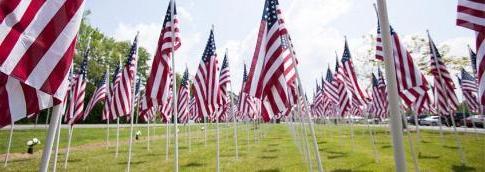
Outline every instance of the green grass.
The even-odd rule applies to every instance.
[[[265,135],[255,140],[255,131],[251,130],[248,145],[246,125],[239,125],[238,133],[239,139],[239,159],[235,159],[235,151],[233,133],[233,128],[227,127],[224,123],[221,128],[220,152],[221,162],[220,166],[222,171],[308,171],[309,166],[305,158],[301,144],[303,140],[299,139],[295,140],[289,127],[285,124],[269,124],[260,126],[256,131]],[[318,139],[319,150],[325,171],[394,171],[393,150],[389,133],[383,128],[374,128],[379,162],[377,163],[369,134],[366,127],[354,126],[354,140],[350,136],[350,127],[346,125],[336,126],[316,125],[315,129]],[[419,167],[421,171],[485,171],[485,135],[460,134],[459,137],[464,146],[467,163],[465,167],[461,165],[453,134],[446,132],[443,146],[438,132],[421,131],[422,142],[416,144],[416,138],[413,138],[416,148],[419,152]],[[68,171],[120,171],[125,170],[127,161],[128,139],[128,132],[127,128],[121,130],[121,143],[119,157],[115,158],[115,128],[111,129],[110,146],[107,150],[105,143],[106,135],[106,128],[87,129],[75,128],[74,133]],[[192,138],[191,151],[189,151],[186,126],[180,129],[179,150],[179,157],[180,171],[215,171],[216,161],[216,151],[215,130],[210,130],[206,147],[204,143],[204,135],[199,126],[192,126]],[[150,146],[151,150],[147,150],[147,137],[146,128],[139,128],[143,134],[140,140],[136,141],[133,148],[132,171],[173,171],[173,139],[169,151],[169,160],[165,159],[166,146],[165,127],[156,127],[156,138],[152,137]],[[42,145],[37,146],[34,155],[23,154],[26,150],[25,141],[33,137],[44,138],[46,132],[44,128],[36,130],[23,130],[15,131],[12,152],[15,152],[7,168],[0,167],[0,171],[37,171],[40,160]],[[409,152],[408,137],[405,138],[407,165],[409,172],[414,169],[412,158]],[[1,130],[0,137],[3,143],[0,151],[4,154],[8,130]],[[308,134],[311,156],[312,168],[316,169],[316,163],[311,140]],[[57,167],[63,172],[64,152],[62,148]],[[65,147],[67,143],[67,130],[62,130],[61,147]],[[300,130],[299,126],[295,129]]]

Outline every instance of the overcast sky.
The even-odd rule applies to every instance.
[[[344,43],[344,34],[348,39],[353,58],[358,58],[359,54],[370,46],[364,44],[361,36],[376,32],[376,17],[372,4],[376,1],[368,0],[280,0],[288,29],[293,39],[300,63],[299,68],[304,86],[310,95],[314,86],[315,78],[322,75],[328,64],[335,64],[335,50],[341,55]],[[186,65],[193,76],[201,57],[212,23],[215,25],[215,37],[218,55],[221,62],[226,47],[229,51],[229,59],[234,91],[238,91],[241,83],[243,63],[250,63],[254,49],[257,31],[261,17],[264,0],[178,0],[177,4],[182,40],[182,46],[176,54],[176,71],[182,73]],[[472,44],[473,38],[473,32],[456,26],[456,0],[388,0],[388,7],[390,22],[402,38],[407,35],[424,34],[426,29],[430,30],[437,45],[445,43],[450,46],[450,54],[467,56],[466,44]],[[91,24],[106,34],[118,40],[131,40],[137,31],[140,31],[140,44],[153,54],[169,0],[89,0],[86,7],[92,12],[89,18]]]

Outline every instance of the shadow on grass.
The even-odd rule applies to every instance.
[[[280,172],[280,170],[278,169],[266,169],[262,170],[258,170],[258,172]]]
[[[420,152],[419,151],[418,158],[421,159],[439,159],[440,157],[441,156],[426,155],[424,155]]]
[[[69,163],[80,162],[83,160],[79,159],[69,159],[68,161]]]
[[[257,158],[264,159],[275,159],[279,156],[260,156]]]
[[[319,141],[318,144],[326,144],[328,142],[324,141]]]
[[[454,149],[455,150],[459,148],[455,146],[450,146],[446,145],[442,147],[445,147],[443,148]]]
[[[15,162],[21,162],[31,160],[31,158],[24,158],[26,159],[21,159],[11,160],[7,161],[10,163]],[[5,161],[0,162],[3,164],[4,162]]]
[[[382,148],[391,148],[391,145],[384,145],[382,146],[380,147]]]
[[[264,150],[264,152],[278,152],[278,150],[276,149],[271,149],[267,150]]]
[[[179,149],[187,149],[189,147],[185,146],[179,146]]]
[[[268,146],[273,147],[274,146],[278,146],[280,144],[268,144]]]
[[[134,165],[142,164],[148,162],[146,161],[132,161],[131,164]],[[127,161],[124,161],[122,162],[117,163],[121,165],[127,164]]]
[[[452,171],[459,172],[466,172],[475,171],[477,170],[473,167],[468,166],[464,165],[453,165],[452,167]]]
[[[332,172],[352,172],[352,170],[350,169],[336,169],[334,170],[330,171]]]
[[[192,162],[190,163],[189,163],[185,165],[182,166],[186,167],[200,167],[204,165],[204,164],[196,162]]]
[[[328,159],[333,159],[345,157],[349,156],[346,154],[348,153],[343,152],[333,151],[329,151],[327,152],[334,155],[330,155],[329,154]]]

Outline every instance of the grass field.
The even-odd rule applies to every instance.
[[[299,139],[295,141],[287,124],[268,124],[262,125],[256,130],[251,126],[248,134],[248,127],[242,123],[238,129],[239,159],[235,159],[235,150],[233,134],[233,128],[223,124],[221,128],[220,152],[222,171],[308,171],[309,167],[304,155],[298,145],[303,142]],[[335,126],[316,125],[319,149],[325,171],[394,171],[391,139],[389,133],[382,127],[372,127],[376,134],[377,160],[367,128],[363,126],[354,126],[354,139],[351,139],[350,125]],[[463,144],[466,155],[466,166],[461,165],[453,133],[445,133],[444,146],[437,131],[422,131],[421,143],[416,143],[415,133],[412,138],[419,153],[419,167],[421,171],[485,171],[485,135],[465,134],[458,135]],[[76,128],[74,132],[69,163],[67,171],[122,171],[126,169],[128,142],[128,128],[122,129],[119,156],[115,158],[115,129],[110,129],[110,148],[106,147],[106,128]],[[190,151],[186,127],[181,127],[179,141],[180,151],[180,171],[215,171],[216,161],[216,150],[215,131],[211,125],[208,136],[207,147],[204,143],[204,135],[199,126],[192,126],[192,135]],[[173,139],[170,145],[168,161],[165,154],[166,150],[165,127],[157,127],[154,139],[152,127],[151,134],[150,151],[147,150],[147,135],[146,128],[138,128],[143,133],[141,139],[135,142],[133,152],[132,171],[173,171]],[[26,149],[25,142],[33,137],[44,138],[46,133],[45,129],[15,131],[11,159],[7,168],[0,167],[0,171],[37,171],[43,145],[36,146],[36,151],[33,155],[25,154]],[[2,144],[0,150],[2,166],[8,135],[8,130],[0,130],[0,136]],[[409,152],[408,137],[405,137],[408,170],[412,171],[414,167],[412,158]],[[64,155],[64,149],[61,149],[58,161],[58,170],[63,171]],[[67,130],[62,130],[61,148],[67,146]],[[312,168],[316,169],[313,153],[311,153]]]

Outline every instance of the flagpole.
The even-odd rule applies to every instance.
[[[168,160],[169,154],[169,149],[170,139],[170,135],[169,118],[171,117],[167,116],[166,119],[166,151],[165,156],[166,154],[166,160]]]
[[[237,126],[237,122],[236,115],[234,111],[234,103],[230,93],[229,92],[230,103],[231,101],[230,107],[231,105],[231,111],[233,118],[234,136],[235,148],[235,152],[236,159],[237,161],[239,156],[238,149],[238,143]],[[232,87],[232,83],[230,81],[229,85],[231,89],[231,93],[233,93]]]
[[[51,114],[51,108],[48,108],[47,111],[47,116],[45,122],[45,128],[48,128],[48,125],[47,127],[49,120],[49,118]]]
[[[5,158],[4,167],[7,167],[8,163],[8,162],[10,151],[12,139],[14,127],[14,123],[12,119],[10,128],[9,139],[8,143],[7,152]]]
[[[148,119],[147,122],[147,150],[150,151],[150,119]]]
[[[388,85],[389,112],[391,118],[390,122],[393,145],[394,153],[395,168],[397,172],[406,172],[406,162],[403,141],[402,120],[399,108],[399,100],[396,80],[396,76],[395,65],[393,61],[390,27],[388,17],[386,1],[384,0],[377,0],[377,4],[379,13],[379,19],[381,26],[382,39],[383,43],[385,69],[386,73],[386,78]]]
[[[134,121],[135,103],[135,93],[136,87],[135,85],[137,77],[137,68],[138,66],[136,61],[134,69],[135,68],[133,75],[134,78],[133,79],[131,82],[132,87],[132,94],[131,101],[130,103],[132,108],[129,110],[131,111],[130,116],[130,135],[128,153],[127,170],[128,172],[130,171],[132,152],[133,137]],[[136,45],[136,55],[137,57],[133,60],[138,60],[138,45]],[[137,39],[138,39],[139,31],[137,31],[136,38]]]
[[[64,105],[63,103],[60,104],[53,107],[53,114],[51,118],[46,139],[45,144],[42,155],[41,162],[39,169],[40,172],[47,172],[48,168],[48,166],[53,145],[57,127],[61,127],[58,123],[61,112],[62,114],[61,110]]]
[[[310,132],[312,136],[313,140],[313,147],[314,149],[319,172],[323,172],[324,171],[319,151],[319,147],[317,142],[314,128],[314,124],[311,118],[309,113],[307,111],[303,111],[301,106],[304,105],[305,108],[311,107],[307,104],[309,103],[304,99],[303,104],[298,96],[298,109],[299,111],[304,113],[309,123]],[[301,80],[297,66],[295,66],[295,71],[297,78],[299,95],[303,97],[305,95],[302,87],[302,83]],[[293,49],[292,46],[289,46],[290,52],[291,50],[292,57],[293,62],[296,63],[296,57],[293,55],[295,54]],[[286,39],[291,42],[291,39],[289,39],[289,35],[287,33],[286,38]],[[300,115],[304,115],[302,114],[300,113]]]
[[[55,146],[54,153],[53,170],[51,171],[55,172],[57,170],[56,166],[57,168],[57,162],[59,149],[60,135],[61,130],[62,126],[62,116],[63,115],[59,116],[59,120],[58,125],[60,126],[56,129],[56,133],[55,140],[54,139],[56,145]]]
[[[379,161],[378,151],[376,147],[375,138],[371,127],[370,126],[368,119],[369,119],[369,114],[367,111],[366,116],[366,123],[369,133],[369,134],[371,138],[373,149],[375,156],[375,162],[376,164],[380,162]]]
[[[120,117],[118,115],[117,120],[117,127],[116,142],[116,146],[115,157],[118,157],[119,149],[119,140],[120,126],[120,122],[119,124],[120,120],[119,121]]]
[[[104,102],[106,104],[108,99],[112,96],[108,94],[111,90],[111,88],[109,82],[110,81],[109,78],[109,65],[107,65],[106,84],[107,82],[106,87],[107,92],[106,95],[107,95]],[[109,130],[110,121],[109,123],[110,119],[108,112],[106,115],[105,113],[106,117],[106,122],[107,126],[106,127],[107,131],[106,140],[106,148],[108,149],[110,145],[109,142],[110,128]]]
[[[69,130],[69,136],[67,148],[65,160],[64,165],[64,169],[67,169],[67,165],[69,157],[71,142],[74,128],[74,124],[71,124]]]
[[[175,33],[175,29],[174,25],[175,21],[174,19],[175,11],[175,0],[170,0],[170,4],[171,10],[170,8],[171,16],[171,24],[172,22],[171,31],[171,43],[172,41],[171,50],[171,65],[174,77],[173,76],[172,85],[173,89],[172,93],[173,97],[172,107],[174,119],[174,134],[175,138],[174,167],[174,171],[177,172],[179,171],[179,162],[178,141],[178,119],[177,98],[177,91],[176,80],[175,71],[176,73],[175,66],[175,38],[176,40]]]

